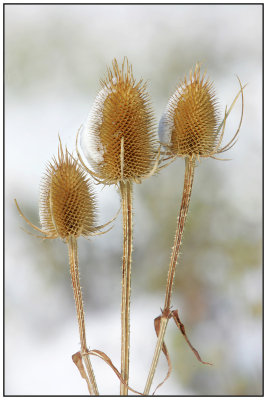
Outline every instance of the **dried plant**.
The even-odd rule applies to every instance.
[[[85,156],[95,171],[90,170],[83,164],[95,179],[100,183],[109,185],[114,184],[119,186],[122,201],[123,223],[123,252],[122,275],[121,338],[121,376],[126,385],[121,382],[120,395],[127,395],[128,391],[129,368],[130,320],[131,255],[132,251],[132,186],[133,182],[139,183],[145,178],[153,174],[157,165],[156,141],[154,135],[154,122],[146,86],[141,80],[136,83],[130,66],[127,59],[124,59],[121,70],[115,58],[111,69],[108,69],[106,79],[101,82],[102,88],[96,98],[81,138],[81,147]],[[79,159],[83,163],[82,159],[77,148]]]
[[[160,147],[155,137],[153,115],[145,83],[141,80],[136,82],[133,76],[132,68],[125,57],[121,69],[115,58],[105,78],[101,83],[102,87],[96,98],[81,136],[81,147],[85,157],[92,167],[90,170],[85,164],[78,148],[78,133],[76,137],[76,148],[80,164],[67,150],[63,151],[61,140],[58,149],[58,158],[54,158],[49,164],[41,185],[40,208],[41,229],[34,225],[25,217],[15,200],[19,213],[28,224],[39,233],[38,237],[45,239],[61,238],[68,246],[71,277],[78,321],[81,347],[80,351],[73,355],[73,360],[86,381],[90,395],[99,394],[89,355],[93,355],[101,358],[113,369],[120,381],[120,395],[128,395],[128,388],[137,394],[145,395],[149,394],[161,351],[165,354],[169,365],[168,374],[164,381],[170,376],[171,364],[164,338],[169,319],[173,318],[188,344],[200,362],[204,363],[188,339],[183,325],[179,318],[178,310],[171,310],[171,297],[177,263],[191,195],[196,162],[203,158],[219,159],[218,155],[228,150],[236,143],[243,116],[243,88],[239,79],[240,90],[221,121],[219,115],[213,84],[203,73],[201,77],[199,63],[190,73],[189,80],[185,77],[169,101],[159,124]],[[144,393],[129,388],[130,311],[132,244],[133,231],[132,224],[132,211],[133,183],[140,183],[145,179],[174,161],[178,157],[183,157],[185,161],[184,186],[168,273],[164,307],[160,316],[155,319],[155,327],[158,338]],[[117,369],[108,356],[100,350],[88,350],[86,340],[84,313],[78,266],[77,238],[81,236],[88,237],[101,234],[100,230],[108,224],[96,226],[96,209],[95,198],[86,171],[99,183],[106,185],[116,185],[119,189],[121,197],[123,224],[122,293],[121,312],[121,373]],[[238,129],[228,144],[222,147],[222,143],[227,119],[240,95],[242,99],[242,109]]]
[[[191,195],[196,160],[209,157],[217,159],[216,155],[224,152],[230,149],[235,143],[241,126],[243,114],[243,88],[240,82],[240,90],[233,102],[229,110],[226,109],[224,117],[220,124],[213,84],[209,79],[205,79],[205,74],[201,77],[199,64],[197,64],[193,72],[191,71],[189,80],[185,77],[169,101],[159,124],[159,136],[161,143],[165,148],[165,160],[171,159],[172,161],[179,157],[185,158],[185,169],[184,186],[181,205],[177,220],[177,224],[170,262],[167,281],[164,307],[160,319],[160,327],[157,332],[158,338],[151,367],[144,392],[147,396],[150,390],[160,353],[163,346],[165,333],[167,326],[168,320],[173,317],[177,325],[181,328],[177,312],[171,311],[171,294],[174,281],[175,272]],[[232,109],[240,94],[242,98],[242,111],[239,125],[237,130],[228,144],[222,147],[221,145],[224,133],[226,121]]]
[[[86,368],[87,373],[86,375],[82,362],[78,367],[82,375],[86,380],[90,394],[98,395],[98,390],[87,347],[86,338],[82,295],[79,278],[77,243],[77,238],[81,236],[88,237],[99,234],[98,230],[106,225],[96,227],[96,209],[95,198],[88,178],[87,178],[83,168],[78,163],[67,151],[63,151],[62,146],[60,141],[58,152],[58,160],[54,157],[52,162],[48,165],[47,170],[41,185],[40,204],[40,218],[42,229],[32,224],[23,214],[15,200],[19,213],[30,226],[42,234],[38,236],[44,239],[52,239],[61,238],[68,246],[71,278],[72,282],[80,335],[81,351],[82,360]]]

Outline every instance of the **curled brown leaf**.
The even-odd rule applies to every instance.
[[[122,383],[127,386],[128,389],[134,393],[141,395],[143,395],[143,393],[137,391],[132,388],[125,383],[120,373],[116,367],[114,365],[109,357],[103,352],[99,350],[89,350],[87,354],[96,356],[100,358],[104,361],[110,366],[117,376]]]
[[[90,395],[91,394],[93,394],[91,384],[86,372],[83,365],[81,353],[79,352],[78,352],[72,355],[72,357],[73,362],[74,362],[78,369],[82,377],[82,378],[86,380]]]
[[[166,358],[168,365],[168,369],[167,374],[163,381],[159,384],[158,385],[154,391],[153,394],[154,396],[155,392],[159,389],[159,387],[163,385],[170,376],[172,370],[172,366],[169,354],[165,342],[163,342],[162,348],[162,352],[163,352]],[[159,335],[160,327],[161,320],[164,315],[162,313],[162,315],[154,319],[154,326],[157,336]]]
[[[186,334],[184,325],[182,323],[180,319],[178,314],[178,310],[173,310],[175,311],[171,311],[171,316],[174,320],[177,326],[180,330],[186,341],[193,352],[200,363],[208,365],[213,365],[212,363],[206,362],[202,360],[197,350],[193,347]]]
[[[80,352],[78,352],[72,355],[72,357],[73,362],[74,362],[78,369],[83,379],[87,379],[87,377],[82,361],[82,357]]]

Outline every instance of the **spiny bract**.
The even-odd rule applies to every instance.
[[[47,235],[47,237],[60,237],[67,242],[69,237],[88,236],[94,231],[95,219],[95,203],[93,194],[88,180],[81,166],[68,153],[66,148],[65,155],[60,142],[58,153],[58,160],[54,157],[52,163],[49,163],[45,176],[41,185],[40,206],[40,219],[43,230]]]
[[[217,131],[218,125],[218,119],[216,102],[212,83],[208,80],[204,81],[205,74],[200,78],[200,68],[198,63],[195,68],[194,73],[190,72],[190,82],[184,77],[184,80],[170,99],[159,125],[159,135],[161,143],[169,150],[171,154],[181,156],[199,156],[206,157],[213,154],[219,140],[219,136]]]
[[[132,73],[132,68],[125,59],[120,70],[115,58],[112,65],[114,70],[109,69],[105,80],[101,82],[102,88],[96,99],[81,138],[81,146],[85,156],[92,165],[96,173],[98,178],[108,184],[116,183],[120,181],[139,181],[150,173],[156,158],[153,116],[151,110],[145,84],[140,81],[136,84]]]

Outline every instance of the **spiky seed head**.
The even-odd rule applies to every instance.
[[[132,68],[125,57],[121,70],[115,58],[112,62],[112,69],[108,69],[107,75],[105,80],[101,81],[102,88],[97,96],[86,124],[81,137],[81,147],[85,156],[91,164],[100,179],[109,184],[116,183],[120,181],[140,180],[151,171],[155,157],[155,144],[153,115],[151,111],[148,94],[146,90],[146,85],[140,80],[137,84],[133,77]]]
[[[212,82],[205,80],[205,73],[201,78],[199,63],[195,68],[194,73],[190,72],[190,81],[185,76],[184,80],[170,99],[168,103],[159,125],[159,134],[160,142],[167,147],[172,155],[206,157],[213,153],[217,145],[219,138],[217,131],[218,125],[218,118],[217,105]]]
[[[88,236],[94,231],[95,221],[95,201],[90,184],[82,168],[75,159],[71,157],[66,149],[64,154],[61,143],[58,150],[58,160],[54,157],[52,162],[48,165],[47,170],[41,185],[40,204],[40,220],[44,232],[46,232],[48,237],[60,237],[67,242],[70,236],[78,237],[79,236]]]

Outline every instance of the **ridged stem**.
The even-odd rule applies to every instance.
[[[170,312],[171,297],[175,274],[176,266],[179,254],[184,228],[189,206],[194,176],[195,160],[187,157],[185,160],[185,170],[184,185],[181,205],[179,214],[177,220],[177,225],[169,268],[166,289],[164,309],[162,315],[159,334],[157,341],[151,366],[144,391],[144,395],[148,395],[150,390],[158,362],[163,343],[168,321],[168,317]]]
[[[160,354],[163,344],[165,334],[169,318],[167,317],[162,317],[160,323],[160,328],[156,345],[152,362],[144,391],[144,395],[149,395],[149,393],[155,373],[157,367]]]
[[[181,244],[184,228],[189,206],[194,176],[195,160],[187,157],[185,160],[185,172],[183,194],[180,209],[179,215],[177,221],[177,225],[170,263],[169,267],[165,298],[164,310],[169,310],[170,306],[172,289],[173,287],[175,272]]]
[[[120,181],[120,187],[122,203],[123,225],[123,250],[122,273],[122,290],[121,313],[121,373],[123,381],[128,385],[129,377],[129,360],[130,338],[130,303],[131,281],[131,265],[132,243],[132,183]],[[122,383],[120,385],[120,395],[124,396],[128,395],[128,387]]]
[[[69,257],[71,278],[72,280],[73,290],[76,308],[79,329],[81,349],[81,353],[82,359],[85,365],[89,379],[86,379],[88,387],[89,393],[92,395],[99,395],[99,394],[94,374],[90,359],[88,354],[86,354],[88,351],[86,341],[84,314],[83,305],[82,294],[79,277],[78,261],[77,246],[77,241],[75,237],[71,236],[68,242]]]

